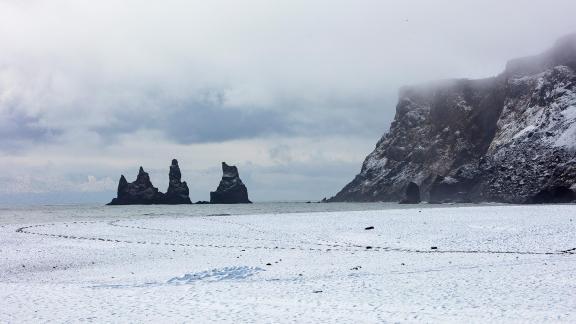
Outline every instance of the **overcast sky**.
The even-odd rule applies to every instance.
[[[539,53],[552,45],[557,37],[576,31],[576,0],[487,0],[469,1],[435,0],[370,1],[364,0],[243,0],[171,0],[153,1],[127,0],[0,0],[0,202],[21,201],[52,202],[89,201],[104,202],[114,196],[120,173],[132,181],[140,165],[150,172],[154,184],[165,192],[170,159],[178,158],[193,201],[206,200],[221,178],[220,161],[236,164],[253,200],[311,200],[333,195],[359,172],[363,160],[393,120],[398,87],[432,80],[457,77],[480,78],[500,73],[508,59]]]

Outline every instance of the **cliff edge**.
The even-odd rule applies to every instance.
[[[360,173],[335,196],[327,201],[400,201],[406,198],[407,187],[412,182],[417,185],[422,199],[431,202],[480,202],[484,201],[520,203],[574,202],[576,197],[576,33],[557,40],[553,48],[539,55],[509,61],[504,72],[495,77],[478,80],[460,79],[442,81],[400,89],[395,118],[388,132],[378,142],[374,151],[365,159]]]

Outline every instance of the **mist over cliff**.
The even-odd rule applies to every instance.
[[[467,202],[490,201],[516,203],[566,202],[575,201],[576,166],[576,33],[559,39],[551,49],[539,55],[512,60],[501,74],[491,78],[476,80],[463,79],[445,80],[421,85],[405,87],[400,90],[395,118],[388,132],[378,142],[374,151],[365,159],[360,174],[329,201],[399,201],[404,197],[406,188],[410,182],[418,183],[423,198],[431,202]]]

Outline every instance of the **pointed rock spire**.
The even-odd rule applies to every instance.
[[[210,193],[210,203],[221,204],[252,203],[248,198],[248,194],[246,186],[244,185],[239,176],[238,170],[236,166],[231,166],[222,161],[222,167],[223,175],[219,185],[216,191]]]
[[[155,204],[190,204],[189,191],[186,182],[181,182],[181,175],[177,160],[173,159],[170,167],[168,192],[164,194],[154,187],[150,180],[149,174],[140,166],[136,180],[130,184],[123,175],[120,178],[118,186],[117,198],[114,198],[108,205]]]
[[[154,204],[158,201],[162,200],[164,195],[153,186],[147,173],[146,173],[141,166],[135,182],[129,183],[123,175],[121,176],[118,187],[117,197],[112,200],[108,205],[120,205],[143,204]]]
[[[181,172],[177,160],[173,159],[170,167],[169,176],[169,185],[166,193],[164,199],[164,204],[191,204],[191,201],[189,197],[189,189],[186,182],[181,182]]]
[[[173,159],[170,167],[169,176],[169,181],[172,182],[180,182],[181,180],[181,173],[179,168],[178,161],[175,159]]]
[[[128,183],[124,175],[121,175],[118,186],[117,191],[117,195],[120,196],[126,189],[128,185]]]

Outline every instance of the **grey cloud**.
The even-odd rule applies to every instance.
[[[20,100],[17,105],[0,104],[1,141],[0,149],[23,149],[32,145],[62,138],[66,140],[81,139],[81,133],[97,134],[106,143],[115,144],[122,135],[128,135],[140,131],[157,131],[165,136],[169,141],[181,144],[208,143],[275,136],[320,136],[346,134],[369,137],[378,136],[384,131],[390,116],[386,116],[387,106],[394,106],[386,96],[371,98],[349,98],[344,96],[305,98],[291,98],[279,97],[268,107],[254,107],[247,104],[231,107],[227,103],[226,90],[192,91],[190,95],[175,96],[164,93],[162,88],[155,89],[126,87],[118,89],[97,90],[94,92],[107,92],[106,103],[88,94],[75,97],[64,103],[51,99],[42,103],[43,111],[36,116],[27,113],[36,107],[28,107],[26,103],[37,101],[21,96],[13,100]],[[128,100],[117,93],[129,93]],[[90,118],[95,114],[99,114],[99,118]]]
[[[128,107],[120,107],[112,110],[113,117],[105,125],[94,127],[94,131],[110,141],[114,141],[118,135],[128,134],[140,130],[158,130],[172,141],[182,144],[217,142],[237,139],[262,138],[273,136],[319,136],[349,134],[357,136],[378,136],[384,129],[386,104],[392,104],[384,99],[362,100],[354,100],[347,98],[322,98],[321,103],[295,100],[278,101],[272,109],[252,109],[252,107],[225,107],[226,98],[223,91],[213,91],[211,95],[190,97],[186,99],[176,99],[160,95],[150,95],[136,102],[146,102],[148,108]]]
[[[146,136],[160,135],[155,148],[164,147],[172,155],[170,142],[182,144],[213,143],[256,138],[275,143],[288,139],[299,143],[321,141],[315,148],[323,147],[343,161],[356,161],[330,164],[331,157],[301,164],[281,145],[271,150],[268,158],[254,157],[254,165],[275,163],[277,167],[244,169],[257,199],[301,198],[323,192],[333,194],[358,171],[362,158],[348,153],[351,145],[371,147],[388,127],[394,115],[397,91],[401,86],[438,79],[458,77],[480,78],[500,73],[507,59],[537,53],[549,47],[557,37],[576,30],[576,1],[570,0],[500,0],[470,1],[434,0],[379,1],[375,0],[302,0],[282,1],[248,0],[241,2],[230,0],[193,1],[85,0],[0,0],[0,161],[35,153],[33,160],[20,163],[23,174],[36,172],[21,165],[50,161],[67,161],[60,171],[46,170],[46,174],[61,172],[63,178],[73,177],[71,169],[93,170],[95,165],[81,165],[77,156],[79,147],[117,168],[95,175],[99,178],[121,174],[118,159],[142,161],[142,147],[134,148],[132,135],[140,131]],[[219,179],[217,167],[202,187],[194,187],[198,195],[207,193]],[[324,143],[332,138],[354,138],[356,144]],[[281,188],[270,189],[278,178],[282,178]],[[191,165],[189,173],[204,168]],[[300,150],[295,156],[309,154]]]
[[[40,111],[33,120],[18,120],[16,129],[5,135],[5,145],[19,146],[21,139],[33,143],[57,134],[94,132],[110,143],[122,135],[141,130],[156,130],[177,143],[202,143],[271,136],[324,136],[332,134],[350,134],[375,141],[387,128],[394,114],[396,91],[400,86],[437,78],[492,75],[499,72],[507,59],[543,50],[557,37],[576,28],[570,9],[576,9],[574,1],[557,1],[553,7],[548,1],[536,1],[529,7],[522,1],[486,1],[470,4],[445,0],[390,2],[361,0],[355,5],[339,0],[272,2],[249,0],[241,7],[230,1],[188,2],[171,0],[155,3],[127,0],[128,5],[119,7],[111,0],[89,1],[38,0],[17,6],[18,1],[4,1],[0,11],[0,41],[7,50],[0,53],[0,66],[20,66],[26,73],[14,68],[17,80],[0,77],[0,86],[18,84],[16,97],[37,107],[21,107],[21,116],[30,116],[27,111]],[[267,99],[249,97],[229,108],[227,92],[250,88]],[[48,75],[49,87],[34,81],[34,73]],[[198,89],[214,89],[207,100]],[[494,15],[493,7],[508,14]],[[94,18],[107,16],[107,24]],[[30,91],[35,85],[40,91]],[[6,109],[0,100],[0,110]],[[157,24],[148,23],[152,17]]]
[[[224,109],[220,103],[196,98],[191,98],[183,100],[174,100],[170,98],[152,98],[154,108],[139,112],[137,107],[128,110],[118,109],[114,111],[114,116],[109,124],[93,129],[99,134],[108,138],[141,130],[157,130],[164,134],[172,141],[182,144],[214,142],[219,142],[228,140],[250,138],[272,134],[285,134],[290,132],[289,128],[282,115],[277,111],[247,111],[239,109]]]
[[[31,116],[20,110],[12,108],[0,110],[0,150],[18,150],[31,145],[41,143],[45,143],[52,140],[62,132],[56,129],[52,129],[42,126],[41,121],[41,117],[37,116]]]

